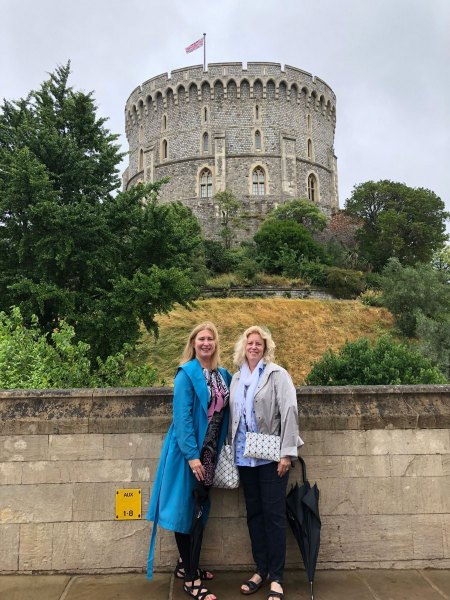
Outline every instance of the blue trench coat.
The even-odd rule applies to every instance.
[[[165,529],[188,534],[191,528],[194,511],[194,502],[193,491],[197,482],[189,466],[188,461],[199,457],[208,426],[207,416],[209,393],[201,365],[196,358],[179,367],[174,381],[173,420],[165,439],[163,445],[147,514],[147,519],[153,522],[147,569],[147,579],[153,579],[153,564],[157,525]],[[228,430],[229,411],[227,407],[223,420],[219,438],[218,451],[219,453]],[[231,374],[225,369],[219,368],[228,388],[231,380]],[[203,514],[206,523],[209,511],[209,500]]]

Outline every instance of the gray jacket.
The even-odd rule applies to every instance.
[[[297,457],[297,449],[304,444],[299,435],[297,398],[296,391],[290,376],[285,369],[274,363],[269,362],[266,366],[261,376],[255,391],[254,404],[258,432],[281,436],[281,456]],[[236,399],[235,395],[240,377],[240,370],[233,375],[230,388],[230,437],[233,444],[240,418],[236,405]]]

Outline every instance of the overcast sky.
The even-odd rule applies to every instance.
[[[94,91],[100,114],[109,118],[108,127],[119,135],[125,151],[127,146],[124,130],[124,105],[129,95],[137,85],[158,74],[204,62],[202,49],[186,55],[184,48],[207,33],[206,62],[269,61],[298,67],[324,79],[337,95],[337,119],[335,149],[338,160],[340,206],[344,205],[354,185],[369,180],[391,179],[415,187],[426,187],[439,194],[450,211],[450,0],[67,0],[0,0],[0,98],[18,99],[37,87],[57,65],[71,60],[73,88]]]

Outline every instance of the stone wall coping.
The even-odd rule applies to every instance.
[[[0,390],[0,435],[66,434],[87,433],[165,433],[172,419],[172,403],[173,389],[168,387],[150,388],[122,388],[47,390]],[[297,387],[300,427],[301,431],[326,430],[417,429],[450,429],[450,385],[418,385],[414,386],[373,386]]]

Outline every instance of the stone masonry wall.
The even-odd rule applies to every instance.
[[[124,176],[124,188],[141,181],[154,182],[168,175],[172,179],[161,189],[161,201],[181,201],[191,207],[208,237],[217,238],[221,217],[211,198],[216,193],[229,188],[243,204],[243,211],[248,215],[245,230],[238,232],[242,239],[254,233],[263,217],[274,207],[293,198],[308,197],[308,176],[313,175],[316,181],[314,200],[327,215],[338,209],[337,175],[336,158],[334,154],[334,136],[336,117],[336,98],[331,88],[319,78],[299,69],[272,63],[248,63],[245,69],[241,63],[217,63],[208,65],[206,72],[201,65],[173,71],[148,80],[132,92],[125,106],[125,125],[129,146],[129,165]],[[265,171],[266,187],[264,196],[254,195],[252,187],[252,173],[257,166]],[[209,169],[212,180],[211,197],[201,198],[200,175],[204,168]],[[209,137],[207,147],[202,143],[205,135]],[[260,137],[260,148],[256,142],[257,131]]]
[[[0,573],[59,572],[87,573],[144,571],[151,527],[145,520],[115,521],[115,491],[120,488],[142,488],[144,516],[164,434],[171,420],[171,388],[152,389],[39,391],[0,391]],[[317,481],[321,493],[322,541],[318,568],[450,568],[450,386],[341,387],[337,388],[298,388],[300,427],[306,445],[302,449],[311,482]],[[213,506],[204,541],[202,564],[224,569],[242,568],[251,564],[242,491],[213,490]],[[168,570],[174,566],[176,551],[171,532],[158,531],[155,569]],[[289,531],[287,566],[299,566],[299,552]],[[298,467],[291,472],[291,481],[299,476]]]

